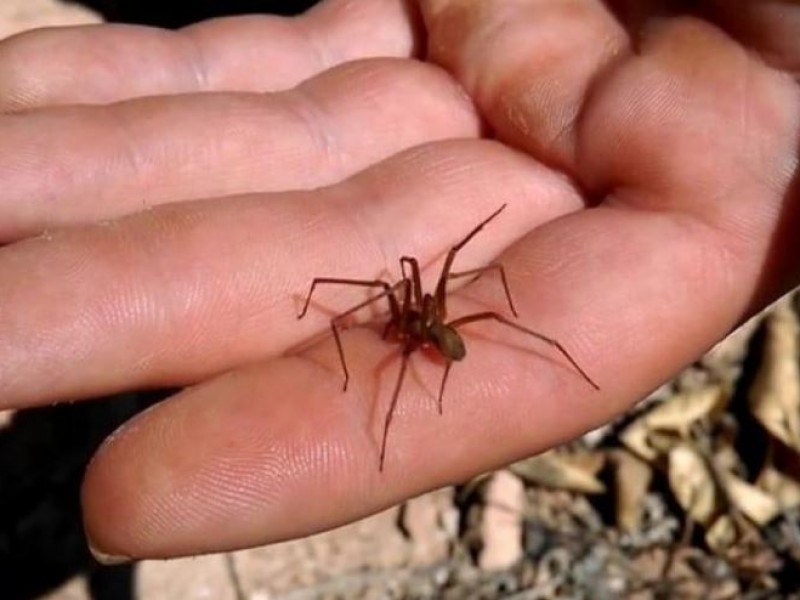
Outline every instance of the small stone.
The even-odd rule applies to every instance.
[[[490,478],[485,494],[485,505],[481,525],[481,534],[483,545],[478,562],[481,569],[488,571],[507,569],[519,561],[523,556],[523,522],[522,517],[524,509],[525,495],[524,485],[519,478],[507,471],[499,471]]]

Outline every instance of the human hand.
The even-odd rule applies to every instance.
[[[188,35],[154,34],[119,28],[33,34],[0,48],[0,87],[6,110],[36,108],[1,118],[0,163],[5,164],[0,233],[7,243],[40,233],[0,250],[0,296],[0,397],[5,406],[22,406],[145,386],[196,384],[131,422],[105,444],[87,472],[84,497],[87,532],[101,552],[132,557],[168,556],[241,547],[303,535],[357,518],[407,497],[547,448],[609,419],[691,360],[748,314],[798,281],[798,258],[789,249],[799,221],[795,175],[798,93],[793,79],[765,66],[707,23],[670,20],[642,31],[632,15],[630,29],[643,35],[638,55],[631,55],[629,35],[599,2],[522,3],[422,2],[433,58],[458,76],[502,141],[531,155],[478,139],[479,123],[470,105],[441,73],[409,61],[374,61],[323,72],[330,63],[374,55],[413,55],[412,21],[398,0],[372,3],[329,3],[311,18],[311,42],[285,50],[302,26],[246,20],[201,25]],[[539,357],[490,324],[467,333],[468,357],[452,369],[442,418],[434,412],[440,366],[419,358],[405,386],[389,442],[386,471],[376,469],[383,414],[394,383],[391,368],[375,374],[392,348],[372,332],[356,328],[344,335],[352,388],[344,394],[333,340],[298,350],[303,342],[328,329],[322,310],[297,323],[292,315],[313,276],[374,277],[408,253],[428,264],[504,201],[510,207],[459,255],[460,266],[480,266],[501,252],[522,323],[559,339],[603,388],[596,393],[557,358]],[[452,295],[454,315],[481,306],[503,307],[502,289],[489,276]],[[276,96],[173,93],[281,89],[311,77],[299,90]],[[362,297],[350,290],[327,290],[319,304],[337,310]],[[798,53],[788,46],[768,55],[774,65],[796,70]],[[314,64],[315,51],[331,43],[338,60]],[[186,68],[185,52],[206,66]],[[374,14],[334,14],[344,6]],[[47,108],[85,101],[102,106]],[[764,20],[755,15],[736,30]],[[79,68],[82,89],[72,89]]]

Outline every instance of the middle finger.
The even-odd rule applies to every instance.
[[[101,107],[69,107],[0,116],[0,244],[55,227],[113,217],[169,202],[258,191],[312,188],[336,182],[379,160],[417,144],[443,138],[476,136],[479,130],[478,117],[455,83],[438,69],[410,60],[378,59],[347,64],[313,78],[292,91],[273,94],[202,94],[139,99]]]

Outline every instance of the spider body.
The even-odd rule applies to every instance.
[[[402,278],[394,284],[381,280],[360,280],[322,277],[314,279],[298,318],[305,317],[312,296],[318,284],[336,284],[382,289],[378,294],[333,317],[330,322],[344,374],[343,390],[347,390],[349,375],[338,326],[345,318],[373,303],[385,298],[391,315],[383,331],[383,339],[390,337],[402,345],[400,369],[390,405],[385,418],[380,455],[379,470],[383,470],[388,432],[405,375],[409,357],[416,349],[431,347],[444,359],[445,365],[438,396],[438,410],[441,415],[443,394],[452,363],[463,360],[466,355],[466,345],[458,330],[459,326],[478,321],[493,320],[536,338],[556,348],[592,387],[600,389],[558,341],[522,326],[495,311],[480,312],[447,321],[447,283],[453,279],[465,277],[477,278],[491,269],[499,272],[510,311],[514,317],[518,316],[512,300],[503,266],[497,263],[461,272],[452,272],[452,265],[456,255],[482,228],[505,209],[505,204],[478,225],[448,252],[434,293],[423,293],[419,264],[416,258],[404,256],[400,259]]]
[[[430,332],[434,345],[443,358],[450,361],[462,361],[466,355],[466,347],[462,337],[453,327],[446,324],[438,323],[431,327]]]
[[[410,353],[419,348],[434,348],[441,357],[448,361],[461,361],[466,355],[466,345],[458,332],[446,323],[433,311],[434,299],[432,295],[424,294],[422,301],[423,310],[409,308],[398,324],[390,320],[387,325],[387,332],[384,337],[391,333],[396,340],[404,343],[404,350]]]

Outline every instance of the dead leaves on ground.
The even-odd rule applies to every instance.
[[[737,387],[723,383],[713,383],[679,393],[647,410],[620,433],[619,439],[626,450],[657,472],[664,473],[674,498],[690,519],[705,528],[707,545],[721,553],[740,540],[747,523],[761,528],[785,511],[800,506],[800,488],[795,473],[785,473],[774,459],[779,455],[794,454],[795,464],[800,464],[800,346],[798,316],[787,297],[774,307],[765,321],[761,356],[751,383],[744,394],[747,400],[743,416],[732,405]],[[768,447],[759,472],[748,474],[749,457],[740,455],[749,448],[746,441],[736,446],[737,436],[742,435],[742,423],[750,419],[762,428]],[[626,512],[619,512],[620,521],[629,529],[637,526],[635,507],[640,505],[646,492],[640,482],[625,482],[626,478],[619,478],[617,493],[622,505],[629,507]]]
[[[613,492],[617,524],[622,532],[637,532],[641,527],[646,497],[656,484],[667,488],[689,524],[699,525],[708,548],[728,560],[738,555],[745,561],[770,562],[755,550],[762,538],[760,531],[787,511],[800,507],[800,325],[797,311],[788,297],[779,303],[766,315],[760,333],[762,342],[750,344],[759,354],[748,359],[752,366],[740,377],[740,367],[730,379],[710,377],[699,385],[688,385],[661,401],[653,402],[619,432],[606,447],[589,451],[555,450],[510,466],[510,471],[527,483],[594,496]],[[760,453],[764,458],[754,463],[749,453]]]

